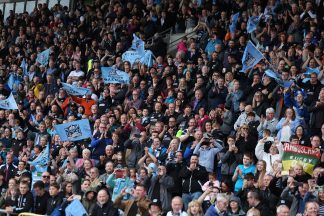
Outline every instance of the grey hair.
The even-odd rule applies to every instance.
[[[274,113],[276,111],[271,107],[270,107],[266,109],[266,113]]]

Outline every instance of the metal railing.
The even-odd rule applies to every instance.
[[[175,47],[176,45],[177,47],[178,42],[184,37],[190,38],[188,37],[196,36],[196,31],[192,31],[190,32],[185,34],[177,39],[173,41],[169,41],[171,42],[168,44],[168,49],[171,49]]]

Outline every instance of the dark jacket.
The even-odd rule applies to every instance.
[[[191,171],[187,168],[189,167],[183,167],[179,174],[179,176],[183,179],[182,188],[183,189],[182,191],[183,193],[187,193],[202,192],[201,186],[207,181],[208,176],[208,172],[207,172],[205,167],[199,165],[198,164],[197,169],[193,170],[195,171]]]
[[[47,202],[49,198],[50,197],[48,192],[46,190],[43,196],[36,196],[34,206],[34,213],[39,214],[46,214],[47,206]]]
[[[6,184],[9,180],[10,179],[15,177],[17,172],[17,167],[11,163],[11,164],[8,165],[8,169],[6,164],[1,165],[0,168],[0,172],[3,173],[4,173],[4,180]]]
[[[214,109],[218,107],[221,104],[225,104],[227,95],[228,93],[228,89],[225,87],[222,88],[222,89],[213,86],[213,87],[210,88],[208,92],[208,110]]]
[[[304,104],[310,105],[312,102],[317,100],[319,96],[320,91],[323,86],[319,81],[314,85],[311,84],[310,81],[308,81],[305,83],[302,82],[302,79],[299,79],[297,83],[298,86],[302,88],[306,91],[307,97],[304,102],[306,103]]]
[[[166,168],[167,166],[167,169],[168,175],[172,176],[174,181],[174,185],[170,190],[173,196],[176,195],[181,196],[182,194],[182,185],[181,178],[179,175],[180,171],[185,167],[186,167],[184,163],[182,162],[180,163],[167,163]]]
[[[270,216],[274,215],[267,205],[268,204],[266,204],[262,202],[261,202],[256,206],[254,207],[259,210],[262,216]]]
[[[314,101],[311,105],[310,107],[309,105],[308,111],[310,114],[310,120],[309,125],[311,129],[320,129],[322,125],[324,122],[324,105],[323,103],[317,106],[316,107],[316,102],[318,102],[319,101]]]
[[[148,197],[152,200],[153,193],[154,191],[154,187],[158,184],[159,184],[159,188],[160,200],[162,204],[162,209],[165,213],[166,212],[171,209],[171,194],[169,191],[174,185],[173,177],[166,175],[163,176],[159,178],[158,176],[153,176],[150,178],[146,180],[149,181],[150,186],[148,192]]]
[[[61,208],[60,207],[63,201],[62,197],[59,195],[57,195],[53,197],[52,196],[48,199],[47,204],[46,213],[47,215],[51,215],[53,211],[57,208]]]
[[[108,202],[103,205],[100,205],[98,202],[95,206],[91,214],[89,215],[94,216],[104,216],[102,215],[109,216],[118,216],[118,210],[116,208],[115,209],[111,200],[108,201]]]
[[[14,209],[14,213],[29,212],[31,212],[33,207],[33,202],[34,202],[32,193],[30,192],[28,192],[24,195],[19,195],[17,199],[16,200],[16,204]]]

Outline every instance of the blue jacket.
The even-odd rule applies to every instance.
[[[291,128],[290,126],[291,131],[291,135],[294,135],[297,127],[300,125],[302,125],[301,120],[297,118],[295,118],[295,120],[291,122]],[[286,120],[285,118],[281,118],[281,119],[278,123],[276,127],[277,132],[278,130],[277,136],[278,140],[281,140],[281,132],[283,125],[283,124]]]
[[[292,98],[290,93],[285,93],[284,96],[284,103],[286,107],[293,107],[296,112],[296,113],[299,117],[304,118],[305,122],[308,122],[310,117],[310,115],[305,104],[303,102],[300,106],[294,98]]]
[[[207,210],[205,214],[205,216],[218,216],[220,215],[216,212],[215,205],[211,205]],[[222,215],[224,216],[228,216],[228,213],[226,212]]]
[[[91,141],[90,147],[92,151],[91,158],[92,159],[99,160],[99,156],[105,154],[105,149],[107,145],[111,145],[112,143],[112,139],[109,138],[99,139],[98,136],[100,137],[100,135],[96,136],[94,136]]]

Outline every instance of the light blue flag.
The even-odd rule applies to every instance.
[[[104,81],[105,84],[112,83],[128,84],[130,83],[130,79],[129,75],[125,72],[112,67],[101,67],[102,77]]]
[[[47,144],[46,148],[42,151],[40,155],[32,161],[27,162],[31,165],[37,167],[35,166],[39,166],[43,167],[46,166],[46,167],[48,166],[49,158],[49,154],[50,150],[49,148],[49,144]]]
[[[320,71],[318,67],[314,68],[307,67],[305,73],[303,74],[308,75],[310,75],[312,73],[316,73],[317,75],[321,72]]]
[[[78,86],[68,84],[66,83],[62,83],[62,86],[63,88],[68,94],[77,96],[82,95],[86,95],[91,94],[91,93],[90,89],[81,87],[76,87]]]
[[[37,55],[36,62],[37,62],[41,65],[46,66],[48,65],[50,50],[51,49],[47,49]]]
[[[23,80],[23,77],[22,76],[17,74],[18,73],[11,72],[8,79],[7,84],[10,89],[15,94],[18,89],[19,85]]]
[[[125,61],[129,61],[131,64],[132,65],[137,62],[139,62],[143,64],[149,66],[147,67],[152,67],[153,65],[153,53],[149,50],[145,50],[144,55],[139,55],[139,53],[135,51],[127,51],[122,54],[122,60]]]
[[[231,23],[229,27],[230,33],[235,33],[236,28],[238,19],[240,13],[239,12],[237,13],[232,16]]]
[[[48,143],[46,147],[37,158],[32,161],[28,161],[28,164],[34,166],[34,169],[31,174],[32,174],[32,185],[37,181],[42,180],[42,173],[46,172],[48,167],[48,163],[50,159],[49,154],[50,152],[49,145]]]
[[[135,50],[139,55],[143,55],[145,51],[144,45],[145,45],[144,41],[142,40],[134,34],[133,35],[133,39],[131,48]]]
[[[16,102],[12,93],[11,93],[7,99],[1,100],[0,101],[0,108],[3,109],[10,110],[14,110],[18,109],[17,103]]]
[[[240,13],[239,12],[235,14],[232,16],[231,22],[236,24],[238,20],[239,15]]]
[[[25,59],[25,57],[21,63],[20,67],[21,67],[23,71],[23,75],[26,76],[28,75],[28,65]]]
[[[242,59],[242,70],[239,72],[244,72],[248,69],[253,68],[258,62],[262,60],[264,56],[262,54],[253,44],[251,41],[249,41],[245,49]]]
[[[11,91],[13,88],[14,84],[15,80],[14,82],[15,76],[14,78],[15,74],[13,73],[12,72],[9,76],[7,83],[7,84]]]
[[[304,83],[308,83],[306,82],[310,81],[310,78],[305,78],[301,81]]]
[[[290,88],[291,86],[291,85],[295,82],[290,80],[288,81],[283,81],[283,87],[286,88]]]
[[[145,53],[140,60],[141,63],[148,66],[148,67],[152,67],[153,65],[153,53],[149,50],[145,50]]]
[[[82,204],[78,199],[74,199],[66,208],[65,211],[65,215],[68,216],[84,216],[88,215],[87,212]]]
[[[270,69],[266,69],[268,70],[265,70],[265,75],[276,80],[279,80],[280,78],[280,77],[277,73]]]
[[[135,51],[127,51],[123,53],[122,56],[122,60],[125,61],[129,61],[132,66],[135,62],[138,62],[141,58],[141,56]]]
[[[247,32],[250,33],[254,31],[255,30],[256,30],[258,23],[259,23],[262,16],[262,14],[259,16],[250,16],[248,21],[247,24]]]
[[[62,142],[63,141],[76,141],[88,138],[92,136],[91,128],[90,127],[89,120],[87,119],[83,119],[81,120],[75,121],[63,124],[59,124],[54,126],[56,132],[59,136]]]

